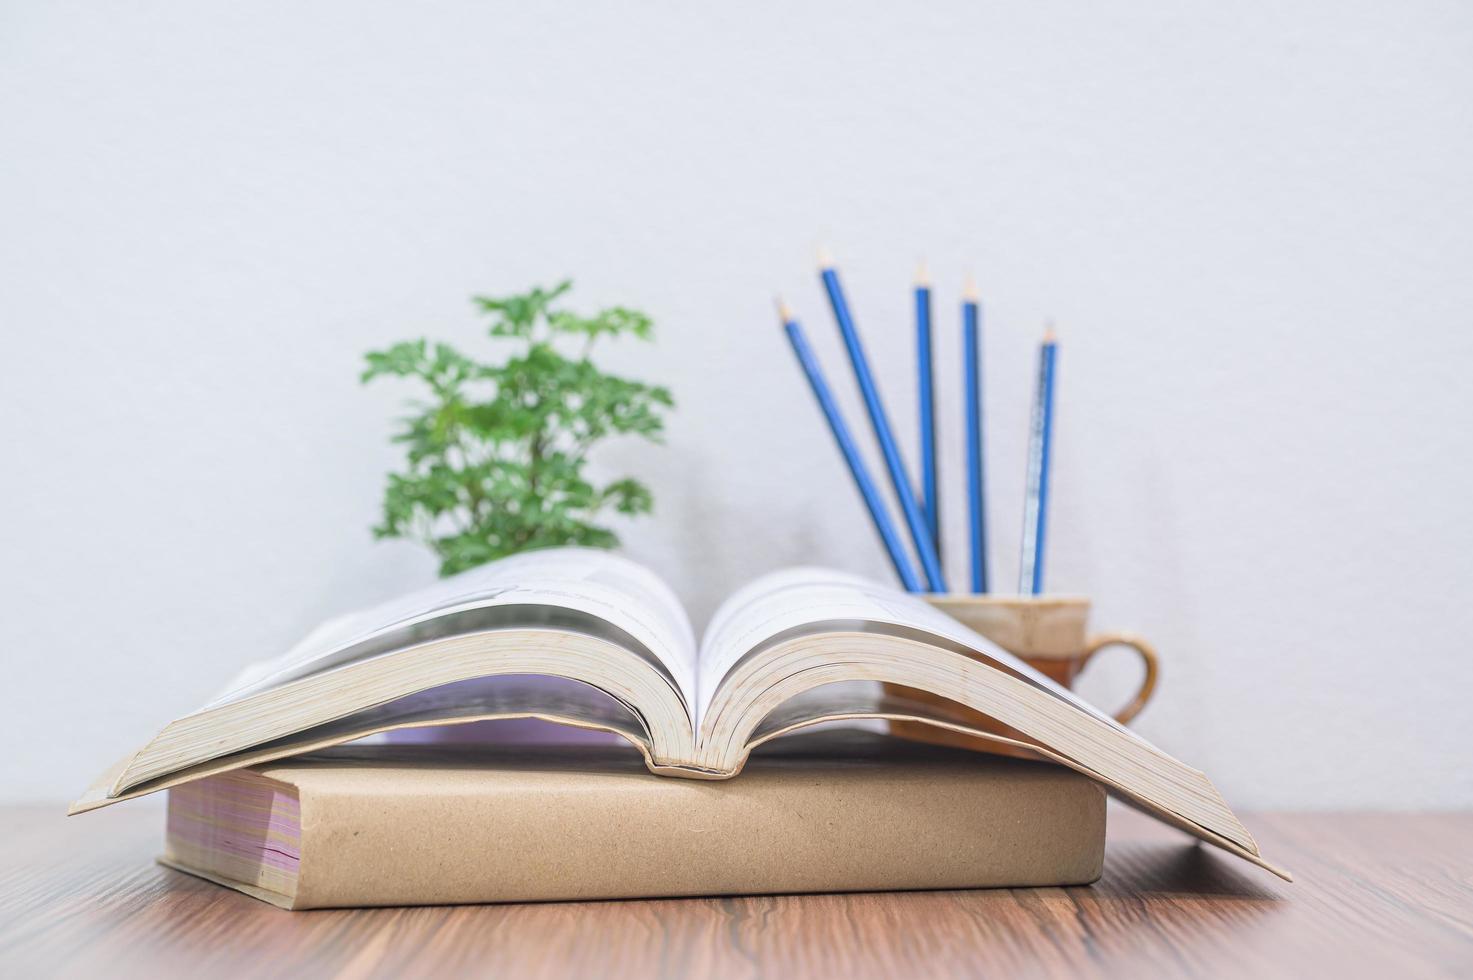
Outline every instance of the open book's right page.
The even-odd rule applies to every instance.
[[[859,576],[820,567],[797,567],[769,574],[736,591],[719,607],[705,633],[700,649],[697,688],[697,727],[711,703],[722,680],[743,656],[786,632],[807,625],[832,622],[883,623],[930,632],[987,655],[1003,667],[1023,676],[1135,740],[1144,741],[1119,723],[992,642],[914,596],[870,582]]]
[[[1052,735],[1032,745],[1041,755],[1093,775],[1120,794],[1123,799],[1189,832],[1283,875],[1258,856],[1256,844],[1204,774],[1183,764],[984,637],[929,606],[921,598],[881,586],[854,575],[821,568],[795,568],[767,575],[733,594],[716,612],[703,639],[699,658],[696,709],[699,738],[723,738],[707,728],[718,723],[716,706],[729,704],[722,684],[741,670],[746,658],[766,649],[780,649],[802,635],[867,637],[899,629],[942,657],[957,656],[980,661],[996,671],[993,691],[1014,689],[1014,697],[1057,699],[1058,709],[1085,723],[1081,739],[1056,726]],[[890,716],[894,713],[875,698],[875,708],[837,707],[837,702],[799,707],[800,697],[791,702],[791,717],[775,725],[776,730],[836,717]],[[858,676],[866,674],[858,646],[851,650]],[[895,676],[893,683],[927,687]],[[916,716],[913,720],[941,723],[935,718]],[[835,656],[846,657],[843,647],[835,647]],[[926,689],[945,695],[941,688]]]

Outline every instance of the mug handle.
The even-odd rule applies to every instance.
[[[1145,673],[1140,687],[1132,700],[1113,717],[1122,724],[1129,722],[1140,712],[1152,696],[1156,685],[1159,671],[1159,660],[1155,649],[1141,637],[1127,633],[1105,633],[1090,637],[1078,670],[1082,671],[1092,657],[1107,647],[1116,646],[1126,646],[1136,651],[1143,662]]]

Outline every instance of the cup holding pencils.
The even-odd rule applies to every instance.
[[[898,445],[835,264],[826,252],[820,254],[819,274],[903,518],[894,522],[878,484],[869,472],[818,361],[791,308],[779,301],[779,318],[899,580],[908,591],[922,594],[931,605],[1021,658],[1059,684],[1069,687],[1097,653],[1113,645],[1134,649],[1144,665],[1141,684],[1132,700],[1113,717],[1122,724],[1133,718],[1152,697],[1159,671],[1158,655],[1147,642],[1129,633],[1088,633],[1089,599],[1043,594],[1059,345],[1052,323],[1047,326],[1039,346],[1029,429],[1017,596],[991,593],[986,478],[982,303],[974,281],[967,279],[960,306],[969,542],[969,592],[948,592],[941,565],[940,502],[936,437],[933,288],[924,266],[916,276],[914,295],[920,459],[918,495]],[[1001,738],[1016,738],[1016,732],[939,696],[886,684],[884,693],[897,704],[919,701],[954,714],[960,724]],[[891,731],[908,738],[1013,754],[1005,745],[916,722],[894,721]],[[901,529],[909,531],[909,550]]]

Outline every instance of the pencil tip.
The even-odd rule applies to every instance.
[[[924,287],[928,288],[931,284],[928,267],[926,262],[923,257],[919,262],[915,276],[915,284],[919,287]]]
[[[978,288],[974,276],[968,272],[964,280],[963,291],[963,299],[969,302],[976,302],[980,299]]]
[[[792,322],[794,318],[792,310],[780,295],[774,298],[781,321],[785,324]]]
[[[1054,319],[1050,318],[1046,320],[1043,338],[1043,343],[1054,343],[1057,338]]]
[[[834,259],[832,254],[826,246],[820,245],[817,250],[817,260],[818,264],[821,269],[830,269],[834,267]]]

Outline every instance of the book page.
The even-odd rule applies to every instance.
[[[354,649],[390,632],[416,626],[421,639],[432,635],[435,621],[466,610],[503,606],[536,605],[566,609],[596,617],[634,638],[670,672],[689,704],[693,704],[696,679],[696,643],[688,618],[677,598],[657,575],[634,562],[602,550],[583,548],[556,548],[525,553],[483,565],[382,604],[329,620],[281,656],[252,664],[235,677],[205,708],[212,708],[304,676],[354,661]]]
[[[1139,738],[1111,718],[989,640],[914,596],[845,572],[815,567],[798,567],[768,574],[737,591],[718,609],[706,631],[699,654],[697,690],[697,726],[711,704],[723,678],[744,656],[790,630],[839,622],[856,631],[863,631],[866,624],[886,624],[920,631],[984,655],[1133,738]]]

